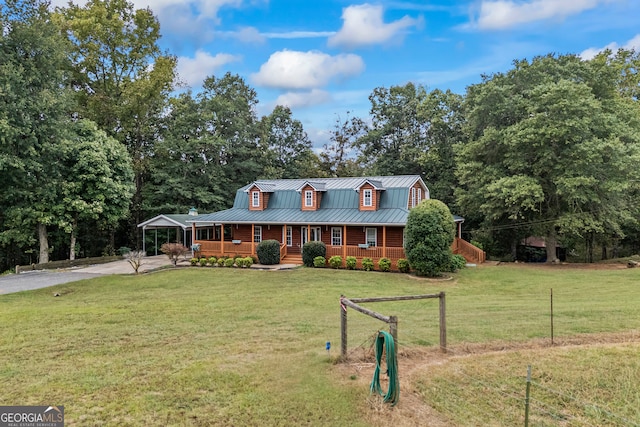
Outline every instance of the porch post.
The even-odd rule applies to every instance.
[[[158,239],[158,230],[156,227],[155,232],[155,253],[156,257],[158,255],[157,251]]]
[[[255,225],[256,224],[252,223],[251,242],[251,252],[252,256],[255,251]]]
[[[383,257],[386,257],[386,226],[383,226],[383,251],[382,253]]]
[[[310,236],[311,238],[310,233],[311,235],[310,231],[311,227],[310,224],[308,224],[307,229],[307,237],[306,241],[309,242],[310,240]]]
[[[343,226],[343,261],[345,266],[346,266],[347,246],[347,227],[345,223]]]
[[[224,223],[222,223],[220,224],[221,230],[221,234],[220,249],[221,255],[224,255]],[[214,227],[215,229],[215,224]]]

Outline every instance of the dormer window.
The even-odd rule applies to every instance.
[[[368,207],[374,206],[373,205],[373,201],[372,190],[370,189],[364,189],[363,192],[363,206]]]
[[[260,192],[258,191],[252,191],[252,207],[259,207],[260,205]]]
[[[312,207],[313,205],[313,191],[309,190],[307,190],[304,192],[305,196],[305,207]]]

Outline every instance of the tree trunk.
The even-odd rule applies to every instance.
[[[75,261],[75,253],[76,239],[75,230],[73,229],[72,228],[70,240],[70,245],[69,260],[73,261],[74,259]]]
[[[556,254],[557,240],[556,231],[555,233],[555,228],[551,228],[547,235],[545,239],[546,252],[547,256],[547,263],[553,263],[558,261]]]
[[[39,263],[49,263],[49,252],[48,237],[47,232],[46,225],[38,222],[38,234],[40,247],[39,254]]]
[[[608,259],[607,248],[606,244],[603,244],[602,247],[602,251],[601,258],[602,260],[606,260]]]

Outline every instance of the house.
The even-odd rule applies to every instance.
[[[390,258],[394,266],[397,259],[405,257],[403,246],[403,234],[409,210],[429,197],[429,190],[419,175],[344,178],[331,178],[268,180],[255,181],[237,190],[233,208],[226,210],[197,216],[187,220],[193,226],[194,246],[201,256],[240,256],[255,255],[257,246],[262,240],[273,239],[281,243],[281,259],[285,262],[300,262],[302,246],[309,241],[323,241],[327,246],[327,258],[336,255],[342,256],[343,263],[347,256],[354,256],[360,262],[363,257],[372,258],[375,262],[382,257]],[[459,233],[453,248],[473,262],[483,262],[479,258],[483,252],[460,239],[460,226],[465,219],[455,216]]]

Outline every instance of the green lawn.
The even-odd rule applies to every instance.
[[[452,281],[433,282],[399,274],[309,269],[273,271],[198,268],[174,269],[138,276],[111,276],[34,291],[0,296],[0,405],[65,405],[66,426],[326,425],[331,426],[386,425],[372,415],[368,387],[342,376],[333,364],[340,349],[340,294],[350,297],[383,296],[446,292],[448,342],[454,349],[469,343],[525,341],[550,336],[549,291],[553,288],[556,338],[588,333],[640,331],[640,269],[598,271],[541,269],[534,267],[499,266],[466,269]],[[490,425],[510,425],[522,415],[521,402],[514,402],[514,410],[496,419],[482,403],[490,396],[474,388],[480,380],[502,387],[516,382],[515,390],[524,392],[523,378],[528,363],[534,365],[534,380],[551,389],[574,386],[563,390],[589,402],[607,396],[604,406],[640,425],[640,400],[634,386],[640,376],[638,363],[620,364],[620,360],[640,360],[640,346],[636,344],[603,350],[551,349],[480,355],[472,358],[452,356],[443,364],[416,372],[411,387],[451,425],[473,425],[492,416]],[[438,345],[438,300],[367,304],[370,309],[399,317],[399,341],[401,351]],[[349,314],[349,353],[369,349],[375,332],[385,326],[350,309]],[[539,416],[537,425],[587,425],[602,414],[582,414],[580,405],[566,405],[575,424],[544,424]],[[599,363],[620,375],[590,376],[593,363]],[[561,379],[560,384],[539,376],[544,367]],[[326,340],[332,343],[331,356],[325,350]],[[460,377],[469,368],[476,374]],[[573,367],[565,370],[557,359]],[[624,396],[615,395],[616,390],[626,390]],[[622,377],[626,386],[614,383]],[[589,367],[586,374],[576,367]]]

